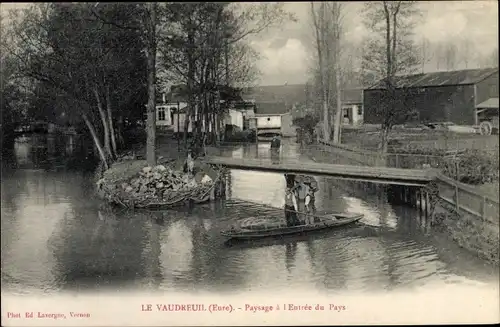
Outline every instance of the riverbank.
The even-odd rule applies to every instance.
[[[491,263],[498,265],[499,261],[499,245],[500,238],[498,225],[487,220],[483,220],[477,217],[462,211],[458,214],[455,208],[443,201],[439,201],[436,208],[435,219],[436,223],[434,227],[449,237],[453,241],[461,247],[469,251],[478,257]],[[360,158],[351,158],[348,156],[342,156],[343,150],[332,152],[327,150],[325,145],[315,145],[306,147],[302,149],[303,153],[316,162],[360,165]],[[494,192],[498,192],[498,183],[495,186],[482,184],[481,186],[484,191]],[[365,189],[364,191],[370,191]]]

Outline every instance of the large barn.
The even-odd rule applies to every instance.
[[[437,72],[396,77],[395,83],[396,87],[396,101],[401,105],[407,107],[408,111],[416,112],[415,120],[422,123],[431,122],[450,122],[460,125],[475,125],[479,123],[476,109],[478,105],[491,98],[498,98],[498,90],[499,68],[487,68],[485,69],[474,69],[455,71]],[[364,109],[364,123],[371,124],[378,124],[382,123],[379,107],[383,105],[384,91],[384,80],[368,88],[363,91]],[[401,124],[409,121],[400,121],[396,124]]]

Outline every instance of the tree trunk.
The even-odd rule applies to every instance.
[[[82,117],[90,132],[92,138],[95,144],[99,154],[99,156],[104,166],[105,170],[109,169],[108,158],[98,137],[94,127],[88,118],[87,115],[83,114],[82,113]]]
[[[107,115],[109,123],[109,127],[111,139],[112,152],[113,158],[116,158],[117,152],[117,144],[115,134],[114,126],[112,117],[111,100],[109,88],[109,84],[107,87],[106,85],[106,101]]]
[[[118,149],[123,149],[125,145],[123,134],[123,117],[121,114],[118,118],[117,131],[116,135],[117,137],[117,143]]]
[[[323,136],[324,140],[329,140],[328,121],[328,105],[327,92],[325,82],[325,74],[323,53],[322,48],[324,44],[324,39],[323,41],[324,34],[322,29],[324,26],[320,24],[319,18],[316,14],[316,11],[314,6],[314,2],[310,2],[310,8],[314,26],[316,42],[316,48],[318,59],[319,69],[319,78],[321,86],[322,107],[323,115]],[[322,15],[324,15],[324,4],[323,2],[320,9]],[[321,19],[321,23],[325,22]]]
[[[390,128],[386,126],[382,126],[381,135],[381,141],[379,155],[378,166],[386,166],[386,161],[388,150],[388,142],[389,140]]]
[[[110,144],[110,141],[109,126],[105,111],[104,110],[97,87],[98,86],[94,86],[93,92],[96,99],[97,105],[103,128],[104,134],[104,148],[106,152],[106,156],[107,160],[113,157]]]
[[[392,68],[391,39],[391,23],[389,10],[388,8],[388,4],[385,2],[383,3],[384,7],[386,26],[386,59],[387,63],[386,72],[386,83],[388,84],[391,82],[390,79],[392,75]]]
[[[184,126],[183,139],[184,147],[187,147],[188,143],[187,141],[188,135],[188,128],[190,124],[191,120],[190,118],[191,116],[191,112],[190,114],[191,109],[190,109],[186,112],[185,117]]]
[[[342,102],[341,95],[342,89],[341,91],[340,70],[340,66],[338,62],[338,59],[336,59],[336,68],[335,72],[336,86],[336,108],[334,126],[334,141],[333,139],[334,144],[340,144],[341,142],[341,129],[342,123],[341,125],[342,117]]]
[[[209,98],[210,94],[205,93],[204,97],[205,107],[205,108],[202,119],[203,123],[203,135],[205,135],[209,132],[208,116],[211,109],[210,107],[210,103]]]
[[[147,116],[147,134],[146,155],[148,166],[156,166],[156,93],[155,95],[156,87],[156,3],[150,3],[149,6],[148,39],[146,53],[147,51],[147,73],[148,93]]]
[[[193,58],[194,38],[194,31],[192,26],[188,26],[188,33],[187,37],[188,41],[187,48],[187,63],[188,67],[187,80],[188,104],[188,109],[186,113],[186,118],[184,126],[184,143],[187,147],[187,142],[188,128],[190,121],[190,117],[193,113],[195,109],[194,89],[195,69],[195,59]]]

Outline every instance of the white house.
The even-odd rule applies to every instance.
[[[156,104],[156,125],[161,126],[168,127],[173,125],[173,117],[174,113],[178,110],[182,110],[187,107],[187,102],[180,102],[178,103],[172,103]]]
[[[292,116],[285,103],[275,102],[261,102],[257,103],[255,116],[256,120],[257,135],[261,137],[266,137],[274,135],[280,135],[284,137],[294,136],[295,132],[292,126]]]
[[[225,115],[224,120],[224,125],[232,125],[236,126],[242,130],[244,129],[244,114],[242,111],[234,109],[229,109],[228,113]]]
[[[174,111],[172,114],[172,126],[174,133],[175,134],[180,133],[184,133],[185,129],[186,113],[187,106],[183,108],[179,111],[180,112]],[[190,133],[193,131],[194,124],[192,120],[190,120],[188,125],[187,128],[187,132]],[[201,119],[202,129],[203,130],[205,130],[205,121]],[[208,125],[207,131],[212,131],[212,125]],[[196,114],[195,116],[195,121],[196,119]]]
[[[363,102],[362,89],[347,89],[342,91],[342,111],[343,125],[357,126],[363,124]]]

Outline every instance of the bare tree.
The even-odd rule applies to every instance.
[[[431,48],[431,44],[428,38],[424,37],[422,40],[421,45],[421,50],[422,56],[421,61],[422,73],[425,73],[425,65],[429,63],[433,58],[432,50]]]
[[[498,61],[499,63],[498,52],[498,47],[495,47],[493,50],[486,54],[481,55],[479,58],[478,63],[479,67],[483,68],[497,67],[499,66]]]
[[[439,71],[444,65],[444,61],[445,63],[444,57],[445,49],[442,43],[432,44],[433,55],[435,59],[436,63],[436,69]]]
[[[457,60],[458,54],[457,56],[458,49],[456,45],[453,41],[449,40],[447,44],[446,42],[444,53],[444,57],[446,66],[446,68],[448,71],[456,69],[457,64]]]
[[[327,141],[330,137],[330,128],[329,124],[331,115],[331,105],[335,103],[335,113],[333,121],[334,133],[333,138],[334,143],[338,143],[340,138],[341,114],[341,84],[342,76],[340,71],[341,49],[342,21],[342,5],[338,2],[322,2],[318,4],[311,2],[310,7],[310,15],[313,26],[316,52],[316,61],[317,66],[315,70],[319,80],[319,87],[322,101],[323,131],[324,137]]]
[[[342,80],[344,79],[344,75],[341,69],[341,64],[342,46],[341,42],[342,30],[342,6],[340,2],[330,3],[330,12],[332,19],[332,44],[334,49],[333,52],[334,68],[333,66],[335,85],[335,101],[336,105],[334,123],[334,127],[333,142],[336,144],[340,143],[341,131],[340,133],[342,116]]]
[[[473,58],[472,59],[473,52],[472,54],[473,48],[473,42],[468,38],[461,38],[459,46],[459,61],[463,63],[465,69],[468,69],[471,62]]]
[[[380,149],[384,154],[387,150],[389,133],[395,123],[408,115],[407,109],[400,103],[396,90],[395,79],[396,75],[414,72],[418,67],[420,59],[413,37],[413,30],[416,19],[420,13],[416,2],[410,1],[378,1],[367,3],[364,9],[368,26],[373,32],[365,50],[363,63],[366,69],[376,76],[383,78],[384,90],[384,101],[380,104],[378,113],[382,118],[381,140]]]

